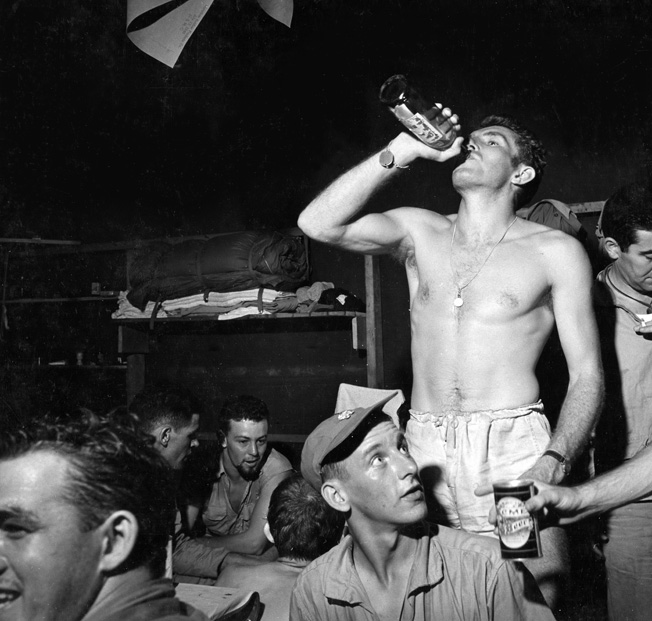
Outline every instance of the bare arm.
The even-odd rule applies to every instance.
[[[268,506],[272,492],[281,481],[290,475],[292,471],[285,471],[270,478],[262,489],[258,500],[251,516],[248,530],[240,534],[219,536],[208,538],[208,541],[214,541],[215,545],[232,552],[259,555],[263,553],[269,543],[264,532],[264,527],[267,517]]]
[[[572,462],[579,454],[585,445],[598,419],[604,394],[603,378],[597,327],[591,299],[592,276],[589,261],[580,243],[571,238],[561,238],[561,243],[552,244],[550,250],[552,254],[550,273],[552,285],[553,307],[557,328],[569,371],[569,385],[556,427],[548,448],[557,451]],[[544,456],[523,476],[557,484],[563,479],[564,474],[560,463],[550,456]]]
[[[349,250],[371,254],[379,254],[391,252],[404,240],[407,234],[402,222],[390,212],[383,214],[370,214],[350,222],[363,208],[378,189],[402,170],[396,166],[387,170],[378,162],[379,154],[374,155],[342,175],[311,202],[299,216],[298,226],[311,238]],[[441,162],[445,161],[459,154],[462,141],[461,136],[444,152],[432,149],[403,132],[391,142],[391,150],[398,166],[405,166],[419,157]]]
[[[652,493],[652,447],[647,447],[634,457],[618,467],[583,484],[573,487],[557,487],[534,481],[539,493],[525,503],[529,511],[538,511],[545,507],[553,509],[562,517],[561,523],[571,523],[590,516],[610,510],[617,507],[637,500]]]

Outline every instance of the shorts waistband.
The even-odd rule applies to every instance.
[[[515,418],[528,415],[534,413],[544,414],[544,406],[542,401],[538,400],[537,402],[513,408],[509,408],[493,410],[461,411],[456,411],[445,413],[439,413],[409,409],[410,417],[419,422],[427,422],[440,423],[445,419],[450,420],[456,418],[462,417],[468,420],[475,417],[481,416],[485,416],[491,419],[496,419]]]

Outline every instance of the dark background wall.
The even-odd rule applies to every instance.
[[[0,236],[52,238],[99,242],[295,226],[300,209],[335,176],[389,141],[400,128],[376,98],[380,84],[393,73],[407,73],[426,94],[456,110],[466,132],[488,112],[513,113],[540,135],[550,150],[550,162],[539,195],[574,202],[602,200],[649,163],[652,132],[648,93],[651,75],[650,1],[500,0],[496,2],[397,0],[369,3],[322,0],[297,1],[291,30],[272,20],[251,0],[216,0],[172,70],[142,53],[125,38],[126,1],[45,3],[34,0],[13,0],[0,6]],[[401,268],[386,257],[382,258],[386,385],[410,388],[410,374],[407,290]],[[373,199],[370,211],[409,204],[453,213],[458,200],[450,185],[451,165],[418,164]],[[11,308],[8,319],[14,331],[0,345],[2,352],[33,360],[39,345],[51,341],[70,347],[51,312],[44,320],[40,310]],[[313,245],[315,280],[330,280],[364,297],[362,259]],[[34,281],[51,290],[92,281],[89,275],[79,277],[79,264],[56,268],[34,261],[30,266]],[[105,286],[119,286],[116,270]],[[62,313],[63,325],[72,322]]]

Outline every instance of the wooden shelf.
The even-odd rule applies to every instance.
[[[353,311],[320,311],[322,312],[302,313],[289,313],[285,312],[266,314],[256,314],[246,315],[229,319],[219,319],[219,316],[201,315],[192,315],[180,317],[157,317],[153,319],[148,317],[138,318],[119,318],[111,320],[115,323],[127,325],[149,324],[152,320],[155,325],[163,323],[210,322],[223,324],[227,323],[243,321],[264,321],[282,319],[314,319],[332,317],[365,317],[366,313]]]
[[[45,298],[24,298],[3,300],[1,303],[5,305],[10,304],[20,304],[43,303],[83,302],[100,301],[114,301],[118,300],[118,296],[84,296],[80,297]]]

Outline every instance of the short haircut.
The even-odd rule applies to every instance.
[[[602,234],[606,237],[611,237],[618,243],[622,251],[626,253],[630,245],[637,243],[637,231],[652,231],[652,181],[649,177],[646,181],[631,183],[620,188],[607,200],[603,208],[601,219]]]
[[[255,422],[259,422],[265,420],[269,421],[269,412],[266,404],[261,400],[253,396],[247,395],[229,396],[224,403],[217,418],[218,435],[221,439],[227,436],[230,429],[230,421],[236,421],[249,420]]]
[[[517,207],[522,207],[531,201],[539,187],[547,161],[547,153],[539,139],[529,130],[520,125],[514,118],[504,115],[491,115],[484,118],[479,124],[478,129],[493,126],[500,126],[511,130],[516,136],[517,157],[513,161],[514,165],[522,163],[533,168],[535,172],[535,178],[526,184],[518,187],[517,196]]]
[[[192,415],[199,412],[199,405],[193,395],[186,389],[172,384],[160,383],[147,388],[135,396],[129,407],[130,411],[137,415],[144,430],[151,434],[158,427],[162,425],[170,425],[176,430],[188,426],[192,420]]]
[[[340,541],[344,524],[344,514],[331,508],[317,491],[299,474],[294,474],[281,482],[272,493],[268,509],[267,519],[279,556],[298,560],[311,561],[325,553]]]
[[[3,431],[0,435],[0,461],[5,461],[40,452],[50,452],[68,460],[69,472],[62,499],[76,509],[79,519],[78,528],[85,533],[98,527],[113,513],[120,510],[130,511],[136,517],[139,527],[134,549],[119,571],[128,571],[136,567],[147,566],[153,577],[158,578],[164,574],[167,542],[174,523],[174,485],[171,470],[153,446],[153,438],[142,430],[136,417],[122,408],[105,415],[98,415],[85,408],[69,415],[53,418],[36,416],[21,428]]]

